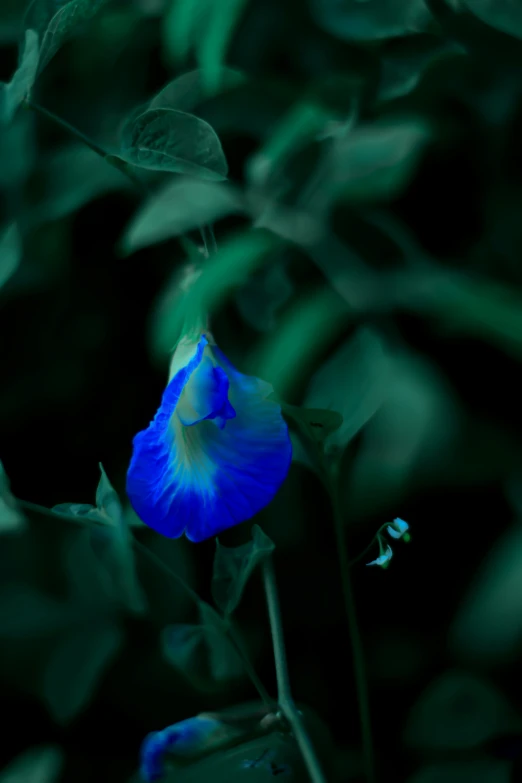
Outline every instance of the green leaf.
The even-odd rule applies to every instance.
[[[522,648],[522,536],[518,524],[503,534],[492,550],[488,552],[462,602],[457,611],[450,633],[451,646],[459,656],[473,663],[496,665],[504,664],[514,659]]]
[[[358,127],[345,136],[337,139],[332,150],[330,165],[331,187],[335,196],[351,200],[360,201],[391,199],[398,195],[409,183],[414,173],[423,151],[430,137],[430,132],[426,123],[418,118],[407,118],[387,117],[370,125]]]
[[[334,114],[318,104],[305,100],[294,104],[275,126],[267,140],[248,162],[248,178],[255,185],[262,185],[275,173],[277,174],[286,161],[300,151],[304,147],[320,137],[329,123],[335,118]]]
[[[217,607],[226,615],[230,615],[238,605],[248,580],[256,567],[274,551],[275,545],[257,524],[252,527],[252,540],[245,544],[234,548],[224,547],[216,538],[216,551],[214,561],[212,581],[212,596]]]
[[[179,323],[194,314],[213,312],[231,292],[235,288],[246,281],[249,275],[262,264],[269,254],[282,246],[281,241],[264,230],[250,230],[232,236],[221,242],[218,251],[203,264],[201,273],[189,289],[179,309]]]
[[[391,368],[387,350],[378,332],[362,327],[317,371],[310,384],[305,400],[305,408],[319,408],[337,412],[342,417],[342,424],[327,436],[325,446],[327,451],[334,449],[343,449],[347,444],[374,415],[386,399],[391,373]]]
[[[58,780],[63,764],[63,753],[57,746],[43,745],[31,748],[13,759],[0,773],[0,783],[54,783]]]
[[[60,723],[68,722],[89,703],[100,679],[117,654],[123,642],[123,631],[116,625],[104,625],[97,627],[77,628],[74,633],[64,637],[55,648],[46,668],[44,676],[44,696],[52,716]]]
[[[60,148],[51,155],[43,164],[41,173],[45,181],[45,199],[39,201],[29,214],[33,222],[39,223],[64,217],[76,211],[91,201],[109,192],[119,190],[127,190],[133,185],[126,176],[85,145],[76,144]]]
[[[10,532],[19,530],[25,527],[25,518],[10,490],[10,483],[1,461],[0,462],[0,533]]]
[[[242,207],[240,196],[235,190],[225,184],[187,179],[177,179],[155,193],[137,212],[128,226],[122,240],[122,248],[124,252],[131,253],[143,247],[177,236],[205,224],[212,223],[232,213],[241,211]]]
[[[57,11],[48,23],[42,38],[38,71],[42,71],[59,49],[63,43],[79,25],[93,18],[109,0],[70,0]]]
[[[373,0],[369,1],[353,0],[311,0],[312,9],[318,24],[336,37],[348,40],[371,40],[403,36],[423,31],[430,25],[432,17],[424,0]]]
[[[0,84],[0,124],[9,124],[13,118],[16,111],[23,101],[30,93],[34,83],[38,69],[39,57],[38,35],[34,30],[28,29],[25,34],[25,40],[18,68],[8,84]]]
[[[380,82],[378,89],[378,98],[382,101],[389,101],[406,95],[416,88],[426,72],[436,64],[443,61],[448,61],[458,57],[466,57],[466,52],[464,48],[452,42],[445,41],[436,36],[420,36],[401,39],[383,51]]]
[[[339,333],[348,321],[348,312],[341,299],[328,288],[324,287],[300,298],[285,314],[280,320],[277,330],[267,336],[251,361],[251,372],[273,384],[281,398],[289,398],[310,371],[316,359]],[[312,407],[324,407],[319,405]]]
[[[18,639],[33,640],[38,637],[50,634],[68,627],[74,619],[74,614],[70,605],[44,593],[29,585],[14,583],[9,583],[0,592],[0,637],[6,639]]]
[[[122,131],[121,156],[127,161],[141,167],[190,175],[204,179],[221,180],[227,178],[228,166],[218,136],[208,123],[192,114],[170,109],[154,109],[145,112],[129,122]]]
[[[41,39],[51,20],[64,6],[69,4],[72,0],[32,0],[26,11],[24,19],[24,29],[30,28],[36,31]]]
[[[412,710],[405,728],[405,740],[408,745],[424,750],[460,750],[473,748],[498,734],[520,731],[522,722],[504,696],[486,681],[480,679],[469,673],[457,671],[448,671],[429,685]]]
[[[162,646],[165,657],[173,666],[181,672],[198,688],[206,689],[216,684],[236,679],[243,675],[243,665],[235,649],[226,634],[227,626],[214,609],[204,602],[199,602],[200,624],[196,625],[180,624],[165,628],[162,635]]]
[[[202,84],[207,94],[215,94],[219,89],[222,76],[222,68],[224,64],[228,46],[232,37],[235,28],[248,0],[213,0],[205,15],[205,21],[203,29],[195,42],[196,56],[201,69]]]
[[[199,104],[203,102],[206,96],[204,89],[201,70],[197,69],[183,74],[170,82],[155,95],[147,108],[152,109],[158,109],[163,108],[174,109],[189,113],[194,111]],[[219,77],[220,92],[225,92],[245,83],[246,77],[240,71],[226,67],[221,67]]]
[[[66,503],[57,505],[51,509],[54,513],[68,517],[79,517],[103,526],[107,535],[94,537],[103,542],[97,548],[98,556],[103,564],[112,584],[112,591],[130,611],[139,614],[143,613],[147,607],[146,599],[137,577],[132,542],[132,536],[128,524],[128,515],[124,513],[118,496],[111,484],[101,464],[100,463],[101,476],[96,493],[96,507],[86,504],[76,504]]]
[[[522,5],[516,0],[460,0],[460,4],[466,8],[487,24],[503,32],[522,39]]]
[[[162,36],[165,54],[171,63],[178,64],[186,59],[196,40],[201,35],[204,28],[206,17],[211,7],[212,0],[200,0],[196,2],[192,0],[170,0],[170,4],[163,18]]]

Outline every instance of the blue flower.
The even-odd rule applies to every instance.
[[[217,741],[223,732],[222,725],[218,720],[209,717],[197,716],[172,725],[160,731],[150,733],[143,742],[140,755],[140,772],[142,779],[148,783],[159,780],[164,776],[164,758],[167,753],[183,756],[193,756],[210,744]]]
[[[393,555],[393,551],[388,544],[384,550],[379,539],[379,543],[381,554],[375,560],[366,564],[369,566],[375,565],[383,568],[387,568]]]
[[[387,531],[390,536],[395,539],[399,539],[404,538],[405,542],[409,540],[409,532],[408,534],[409,527],[408,523],[403,520],[399,518],[396,518],[391,525],[387,526]]]
[[[175,351],[171,365],[171,377],[155,417],[147,429],[137,434],[133,442],[133,453],[127,476],[127,493],[134,509],[143,522],[167,537],[176,538],[185,533],[192,542],[201,541],[251,517],[271,501],[287,474],[291,460],[291,443],[287,427],[278,404],[268,398],[273,390],[269,384],[238,372],[214,343],[211,334],[184,335]]]

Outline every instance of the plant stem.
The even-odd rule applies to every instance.
[[[100,146],[79,130],[58,115],[30,99],[26,98],[25,105],[29,108],[45,117],[51,121],[58,125],[84,144],[101,157],[110,165],[116,168],[129,178],[132,183],[143,193],[147,193],[146,185],[137,177],[124,161],[114,156],[110,155]]]
[[[339,561],[344,602],[348,622],[351,644],[353,665],[361,729],[365,773],[368,783],[375,783],[375,769],[371,721],[365,666],[364,654],[357,616],[351,580],[343,515],[339,500],[337,476],[335,475],[330,481],[330,488]]]
[[[241,659],[246,672],[263,702],[268,706],[272,706],[274,702],[270,697],[259,678],[252,664],[238,633],[231,623],[227,621],[227,627],[226,634]],[[196,605],[203,603],[197,593],[178,575],[148,548],[133,538],[133,544],[137,550],[144,554],[158,567],[175,580]]]
[[[274,652],[279,705],[294,734],[310,776],[313,783],[326,783],[320,764],[299,712],[293,700],[291,693],[279,602],[272,559],[268,557],[263,564],[263,577],[269,617]]]

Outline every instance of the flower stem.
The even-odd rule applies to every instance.
[[[269,617],[274,652],[279,705],[294,734],[310,776],[313,783],[327,783],[314,748],[303,723],[301,715],[294,702],[291,693],[279,602],[272,558],[268,557],[263,564],[263,577]]]
[[[344,520],[339,499],[337,475],[330,482],[330,490],[332,502],[335,530],[341,577],[343,595],[350,635],[354,673],[361,729],[365,775],[368,783],[375,783],[375,769],[371,721],[364,655],[352,586],[347,549]]]
[[[110,165],[116,168],[129,178],[136,187],[143,193],[147,192],[146,186],[133,172],[127,164],[116,156],[110,155],[99,145],[75,127],[58,115],[30,99],[26,98],[24,102],[27,107],[58,125],[84,144],[101,157]]]

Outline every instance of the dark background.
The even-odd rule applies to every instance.
[[[342,476],[350,557],[361,552],[380,525],[399,515],[411,524],[412,542],[396,544],[388,571],[364,567],[376,550],[352,570],[367,663],[379,780],[424,782],[517,780],[517,765],[491,760],[508,752],[490,739],[520,729],[522,625],[521,447],[520,408],[522,193],[521,123],[522,23],[519,9],[507,2],[431,2],[415,32],[407,19],[411,2],[279,2],[250,0],[234,28],[225,62],[248,75],[244,85],[201,102],[196,112],[215,126],[229,163],[230,180],[249,189],[248,161],[268,142],[290,107],[309,99],[339,122],[346,120],[356,96],[359,126],[370,129],[390,117],[420,117],[430,125],[430,140],[403,180],[383,192],[369,176],[365,197],[336,193],[329,213],[319,216],[344,249],[336,255],[327,241],[314,256],[296,237],[270,256],[270,263],[219,305],[212,324],[221,348],[242,368],[259,370],[298,304],[327,288],[340,300],[339,281],[348,280],[347,315],[313,347],[287,390],[268,377],[289,402],[306,405],[310,378],[364,328],[378,337],[392,361],[391,376],[364,376],[376,356],[339,363],[309,405],[338,408],[347,420],[376,392],[379,402],[356,424],[343,461]],[[0,291],[1,457],[15,497],[47,507],[63,502],[94,503],[100,460],[122,499],[132,437],[152,419],[165,383],[168,358],[159,334],[173,275],[185,258],[175,237],[122,257],[117,245],[142,196],[104,160],[85,167],[74,150],[67,165],[58,156],[76,140],[50,119],[22,106],[10,126],[0,129],[1,225],[18,222],[24,247],[19,267]],[[3,765],[35,744],[58,744],[66,756],[63,780],[125,781],[135,770],[140,741],[149,732],[199,712],[256,698],[246,678],[197,689],[161,654],[160,633],[167,624],[194,622],[194,608],[170,579],[136,552],[136,567],[150,610],[143,617],[114,609],[125,636],[114,655],[95,672],[76,709],[59,711],[75,680],[88,676],[75,650],[62,654],[58,696],[45,677],[67,633],[45,601],[65,601],[69,593],[70,553],[82,532],[67,520],[28,510],[25,528],[2,536],[0,606]],[[358,717],[329,500],[315,474],[296,461],[276,500],[255,519],[276,544],[276,562],[294,694],[325,720],[336,744],[333,778],[358,781],[361,771]],[[32,98],[68,121],[111,153],[116,151],[123,118],[170,80],[198,65],[195,54],[177,63],[169,45],[168,2],[112,2],[67,40],[37,81]],[[169,541],[137,526],[132,532],[209,601],[214,542]],[[275,684],[261,583],[253,578],[237,616],[256,667],[271,692]],[[295,204],[324,144],[316,134],[278,159],[286,204]],[[0,78],[8,82],[16,66],[24,3],[4,0],[0,13]],[[215,225],[218,244],[250,222],[231,216]],[[372,279],[372,295],[358,295],[354,253]],[[97,610],[74,610],[84,632],[98,634]],[[221,537],[230,546],[248,540],[250,522]],[[269,199],[278,199],[276,179],[267,185]],[[328,399],[333,385],[344,409]],[[307,355],[307,322],[299,339]],[[266,269],[281,270],[267,285]]]

